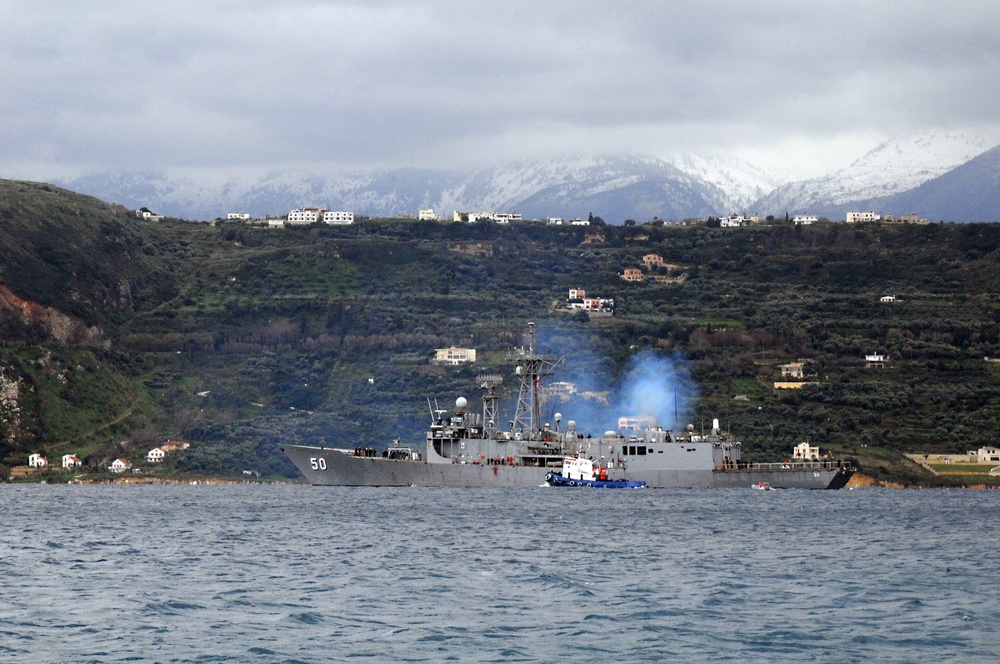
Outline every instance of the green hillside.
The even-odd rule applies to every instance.
[[[1000,355],[997,253],[1000,225],[901,226],[828,224],[727,229],[662,225],[555,227],[525,223],[508,226],[391,220],[273,230],[240,225],[142,221],[124,210],[45,185],[0,181],[0,279],[14,294],[100,327],[105,343],[57,344],[46,330],[0,311],[0,364],[5,383],[20,383],[17,427],[5,415],[0,463],[16,466],[32,451],[85,454],[94,469],[121,455],[137,463],[149,447],[171,437],[192,442],[191,449],[168,459],[170,472],[239,475],[243,469],[292,478],[296,473],[277,450],[278,441],[311,441],[339,447],[383,447],[395,437],[419,441],[428,418],[428,399],[476,398],[475,375],[503,373],[512,388],[506,351],[519,344],[527,321],[536,321],[544,351],[566,358],[557,377],[615,394],[631,357],[650,349],[682,358],[699,397],[681,417],[698,425],[715,417],[744,440],[745,454],[755,460],[782,459],[801,440],[838,449],[881,478],[912,482],[921,471],[901,460],[903,452],[960,452],[996,443],[999,365],[983,359]],[[615,300],[615,316],[601,317],[560,309],[570,287]],[[440,368],[429,363],[435,347],[474,346],[480,355],[475,366]],[[809,386],[775,391],[782,364],[802,360]],[[569,415],[592,405],[577,397],[555,406]],[[628,267],[642,267],[644,281],[628,283],[619,276]],[[889,355],[885,368],[865,368],[865,354]],[[668,265],[646,269],[641,258],[651,253]]]

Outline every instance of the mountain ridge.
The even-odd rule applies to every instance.
[[[885,212],[916,212],[926,217],[938,217],[937,211],[965,209],[947,202],[955,196],[945,188],[929,189],[908,199],[902,195],[971,162],[990,148],[987,138],[967,132],[931,132],[885,141],[842,170],[819,178],[790,182],[731,155],[680,154],[666,159],[639,155],[600,156],[577,154],[538,160],[522,160],[466,172],[414,168],[380,169],[333,175],[288,171],[222,181],[158,172],[102,173],[59,182],[61,186],[133,208],[146,207],[166,216],[201,220],[223,217],[230,212],[247,212],[257,217],[285,215],[291,209],[311,205],[350,210],[359,216],[385,217],[416,216],[418,210],[431,208],[447,219],[454,210],[519,212],[526,218],[601,216],[611,223],[658,218],[670,220],[741,213],[773,214],[804,213],[840,219],[846,210],[901,205],[912,199],[919,209],[886,208]],[[996,207],[989,191],[974,187],[966,189],[984,200],[972,208],[987,211]],[[982,178],[965,169],[956,177]],[[990,168],[988,162],[979,162],[979,168]]]
[[[328,177],[304,172],[276,172],[257,179],[246,178],[217,182],[157,172],[101,173],[58,182],[61,186],[133,208],[146,207],[171,217],[198,219],[222,218],[229,212],[244,211],[256,216],[281,215],[304,204],[349,209],[362,216],[415,215],[419,209],[432,208],[445,217],[453,210],[489,210],[519,212],[526,217],[583,216],[593,212],[612,220],[705,216],[743,209],[761,192],[761,183],[770,177],[747,163],[729,157],[724,166],[709,166],[710,159],[687,157],[680,165],[652,157],[634,156],[605,157],[577,155],[533,161],[522,161],[465,173],[416,168],[382,169]],[[614,192],[625,192],[618,199]]]

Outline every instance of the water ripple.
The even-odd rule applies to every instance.
[[[5,527],[0,533],[5,602],[0,603],[0,659],[6,661],[315,662],[337,660],[428,662],[576,661],[580,658],[627,661],[1000,661],[1000,600],[992,590],[1000,580],[989,523],[1000,502],[1000,492],[858,490],[851,492],[785,492],[766,502],[749,490],[704,491],[582,492],[541,490],[359,489],[292,486],[186,487],[46,486],[5,486]],[[110,512],[120,516],[112,526],[101,519]],[[70,508],[75,519],[60,518]]]

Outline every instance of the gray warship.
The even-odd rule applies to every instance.
[[[516,412],[506,430],[498,426],[500,375],[481,375],[477,381],[483,392],[481,412],[470,412],[466,398],[457,398],[454,410],[434,409],[424,446],[408,446],[396,441],[385,452],[285,444],[280,447],[312,485],[335,486],[539,487],[546,484],[546,475],[572,457],[589,459],[612,480],[643,482],[650,488],[744,488],[765,483],[773,488],[836,489],[844,487],[855,471],[849,464],[821,460],[774,463],[742,463],[741,442],[722,430],[715,419],[710,432],[696,433],[690,424],[682,433],[654,426],[627,436],[611,430],[597,437],[580,433],[571,419],[564,424],[558,412],[549,424],[541,422],[541,388],[543,378],[552,375],[557,360],[536,353],[533,324],[528,323],[528,346],[515,352],[515,373],[520,383]]]

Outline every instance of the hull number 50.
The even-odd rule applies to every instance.
[[[310,465],[313,470],[327,470],[327,463],[325,458],[319,457],[321,458],[310,458]]]

